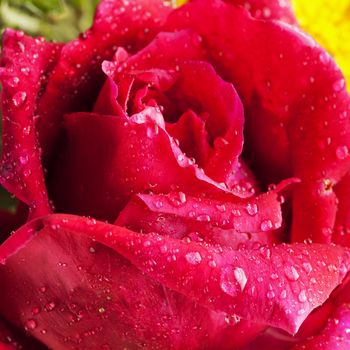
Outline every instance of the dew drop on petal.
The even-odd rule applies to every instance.
[[[16,107],[21,107],[24,103],[26,100],[27,96],[26,92],[22,91],[20,91],[15,94],[14,95],[12,98],[13,105]]]
[[[285,274],[288,279],[292,281],[296,281],[298,280],[300,276],[298,272],[295,268],[294,266],[286,266],[284,270]]]
[[[333,84],[333,89],[335,92],[339,92],[344,89],[345,85],[345,81],[343,78],[337,81]]]
[[[298,296],[298,300],[303,303],[306,302],[307,298],[306,293],[304,290],[301,290]]]
[[[238,267],[237,266],[234,270],[234,275],[237,281],[241,288],[241,292],[242,291],[244,290],[247,283],[247,278],[245,272],[242,268]]]
[[[286,299],[287,295],[287,291],[286,290],[282,290],[280,294],[280,298],[282,299]]]
[[[256,203],[248,203],[246,207],[246,209],[249,215],[253,216],[257,214],[258,212],[258,208]]]
[[[37,326],[37,322],[33,319],[28,319],[25,325],[26,329],[30,330],[34,330]]]
[[[339,160],[343,160],[347,158],[349,155],[349,151],[347,147],[347,146],[343,145],[345,146],[339,146],[336,150],[336,156]]]
[[[191,264],[195,265],[199,264],[202,260],[202,258],[199,252],[190,252],[186,254],[186,260]]]
[[[269,231],[273,228],[273,224],[271,220],[264,220],[263,222],[262,220],[261,227],[260,225],[262,231],[265,232]]]

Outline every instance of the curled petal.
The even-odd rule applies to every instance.
[[[223,312],[216,312],[196,304],[185,296],[170,290],[142,273],[129,262],[112,249],[107,241],[100,243],[95,239],[94,232],[104,237],[116,235],[123,236],[127,230],[90,219],[61,215],[49,217],[29,223],[14,234],[0,249],[0,277],[2,284],[0,292],[0,312],[9,321],[21,328],[25,327],[28,333],[52,349],[63,350],[70,348],[82,350],[110,348],[118,350],[125,349],[160,348],[175,349],[198,349],[204,344],[210,349],[220,349],[229,350],[244,345],[253,339],[265,327],[240,320]]]
[[[227,191],[209,178],[187,158],[163,128],[164,122],[162,115],[157,108],[150,107],[142,112],[129,118],[97,115],[98,114],[79,113],[66,116],[66,128],[67,132],[66,143],[61,151],[57,162],[49,172],[49,185],[50,195],[58,211],[88,215],[105,220],[114,221],[119,212],[128,201],[132,194],[152,191],[158,193],[166,193],[177,189],[190,193],[209,193]]]
[[[40,156],[40,149],[36,137],[35,117],[37,112],[37,100],[46,84],[45,77],[49,73],[56,62],[60,51],[60,45],[47,43],[43,40],[29,37],[20,32],[7,29],[3,35],[2,67],[0,72],[2,84],[3,143],[2,155],[0,169],[0,182],[5,188],[19,199],[29,205],[32,217],[43,215],[50,212]]]
[[[329,213],[324,215],[323,204],[327,201],[322,192],[315,194],[319,183],[328,182],[335,186],[350,169],[350,120],[347,116],[349,110],[350,98],[346,91],[344,77],[335,63],[324,50],[317,45],[314,40],[296,28],[278,21],[258,21],[248,16],[243,10],[218,0],[211,1],[194,1],[172,12],[165,27],[168,30],[191,28],[201,35],[210,55],[210,60],[216,69],[229,81],[233,82],[245,106],[246,155],[253,160],[253,168],[266,184],[277,182],[286,177],[293,176],[299,177],[305,183],[293,200],[294,213],[293,218],[292,239],[302,241],[308,238],[321,242],[325,241],[322,229],[335,220],[336,202],[328,202]],[[313,227],[303,225],[311,217],[318,218]],[[249,42],[249,50],[245,44]]]
[[[84,33],[77,39],[70,42],[63,47],[59,62],[50,78],[46,90],[39,103],[39,120],[38,127],[41,145],[46,156],[52,152],[54,145],[61,130],[61,126],[64,114],[72,112],[89,110],[93,104],[105,78],[100,66],[104,60],[111,59],[118,46],[125,46],[128,50],[135,51],[150,41],[158,31],[170,10],[162,0],[140,0],[137,4],[120,0],[104,0],[98,5],[93,27]]]
[[[253,249],[245,249],[237,251],[173,239],[155,234],[144,235],[109,225],[110,234],[106,235],[106,228],[99,223],[91,224],[91,220],[87,220],[82,231],[83,221],[77,217],[72,217],[68,226],[73,230],[80,230],[99,242],[103,242],[129,260],[142,271],[165,286],[186,296],[194,301],[211,309],[237,315],[248,320],[281,328],[291,333],[296,333],[301,324],[312,310],[324,303],[332,292],[342,281],[350,266],[350,256],[348,251],[342,247],[317,244],[300,244],[269,246]],[[68,216],[53,216],[47,222],[51,225],[63,225]]]
[[[303,349],[312,350],[345,350],[349,349],[350,345],[350,304],[343,304],[338,306],[332,315],[328,320],[326,327],[318,334],[292,348],[292,350],[305,350]]]

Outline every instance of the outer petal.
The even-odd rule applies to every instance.
[[[178,189],[190,193],[209,193],[225,191],[222,187],[210,179],[193,164],[183,153],[162,127],[162,116],[156,108],[149,108],[129,119],[122,117],[103,116],[94,114],[82,113],[73,114],[66,117],[67,137],[66,143],[55,166],[49,172],[49,185],[50,195],[58,211],[90,215],[100,219],[114,221],[120,211],[134,193],[150,192],[165,193]]]
[[[224,0],[226,2],[243,7],[250,12],[252,16],[258,19],[273,20],[280,20],[288,23],[295,24],[296,20],[293,11],[290,0],[282,0],[284,1],[276,0]]]
[[[7,29],[3,35],[3,46],[1,75],[2,87],[3,141],[3,146],[0,170],[0,182],[4,187],[18,198],[29,205],[32,211],[30,216],[34,217],[45,214],[50,212],[40,157],[40,150],[36,138],[35,116],[37,112],[37,100],[45,85],[45,76],[49,73],[56,61],[61,48],[56,44],[50,44],[40,39],[34,39],[26,36],[21,32],[17,32]]]
[[[341,283],[350,266],[350,256],[348,251],[342,247],[317,244],[305,244],[283,245],[237,251],[223,249],[191,242],[185,242],[154,234],[144,235],[110,226],[110,234],[106,235],[106,230],[98,223],[88,220],[82,231],[82,219],[72,217],[68,226],[73,230],[79,230],[97,241],[104,242],[131,261],[139,269],[168,287],[213,310],[219,310],[258,322],[266,323],[286,330],[291,333],[295,333],[303,321],[312,310],[323,303],[329,296],[332,290]],[[66,216],[56,216],[49,219],[48,223],[57,227],[65,224]]]
[[[291,349],[295,350],[348,350],[350,347],[350,304],[343,304],[338,307],[333,314],[328,320],[328,323],[324,330],[319,334],[306,341],[299,344]]]
[[[264,327],[237,320],[223,313],[211,311],[194,303],[186,297],[170,290],[146,276],[109,247],[109,242],[98,244],[93,233],[106,237],[117,235],[122,237],[127,230],[122,228],[89,219],[62,215],[49,217],[31,223],[17,231],[0,249],[0,258],[5,264],[0,266],[0,278],[3,284],[0,293],[0,311],[10,321],[21,327],[26,327],[27,332],[55,350],[78,349],[84,350],[109,349],[201,349],[204,343],[207,349],[224,349],[231,350],[248,342]]]
[[[335,220],[335,201],[331,198],[325,198],[325,191],[318,191],[321,183],[329,183],[331,189],[350,169],[350,119],[346,117],[349,109],[350,99],[346,91],[343,76],[335,64],[323,49],[319,47],[313,40],[296,29],[280,22],[268,21],[257,21],[247,16],[245,12],[219,0],[210,1],[194,1],[173,12],[169,17],[166,29],[191,28],[197,31],[202,37],[211,54],[211,60],[218,71],[223,72],[225,78],[233,82],[245,104],[246,120],[246,154],[254,158],[254,167],[259,177],[269,183],[292,175],[301,178],[304,182],[294,199],[293,228],[293,239],[300,240],[311,238],[317,241],[325,241],[321,231]],[[328,207],[328,215],[322,215],[325,201]],[[311,225],[306,225],[310,217],[315,217]]]
[[[39,124],[40,139],[45,155],[49,154],[61,129],[63,115],[70,112],[90,110],[104,79],[104,75],[100,67],[103,60],[112,58],[114,52],[118,46],[124,46],[129,50],[134,51],[149,42],[158,31],[170,9],[162,0],[139,0],[137,4],[133,1],[111,0],[103,0],[98,7],[92,28],[75,40],[64,46],[59,62],[50,78],[48,86],[39,104],[39,113],[40,117]]]

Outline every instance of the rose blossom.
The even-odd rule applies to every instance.
[[[19,200],[16,214],[1,212],[0,254],[0,349],[203,349],[347,349],[350,341],[347,273],[350,267],[348,232],[348,216],[350,124],[347,115],[350,103],[342,74],[327,53],[297,27],[289,4],[279,1],[248,1],[195,0],[175,10],[159,0],[103,0],[98,7],[92,28],[68,44],[50,43],[9,29],[4,32],[1,76],[3,87],[3,147],[0,174],[1,184]]]

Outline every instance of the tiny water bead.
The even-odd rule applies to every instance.
[[[196,265],[201,263],[202,259],[202,257],[199,252],[190,252],[186,254],[186,260],[191,264]]]
[[[27,96],[26,92],[22,91],[20,91],[13,95],[12,100],[13,105],[18,108],[22,106],[25,102],[27,98]]]
[[[36,329],[38,325],[36,320],[32,319],[28,319],[25,325],[25,328],[28,330],[32,330]]]

